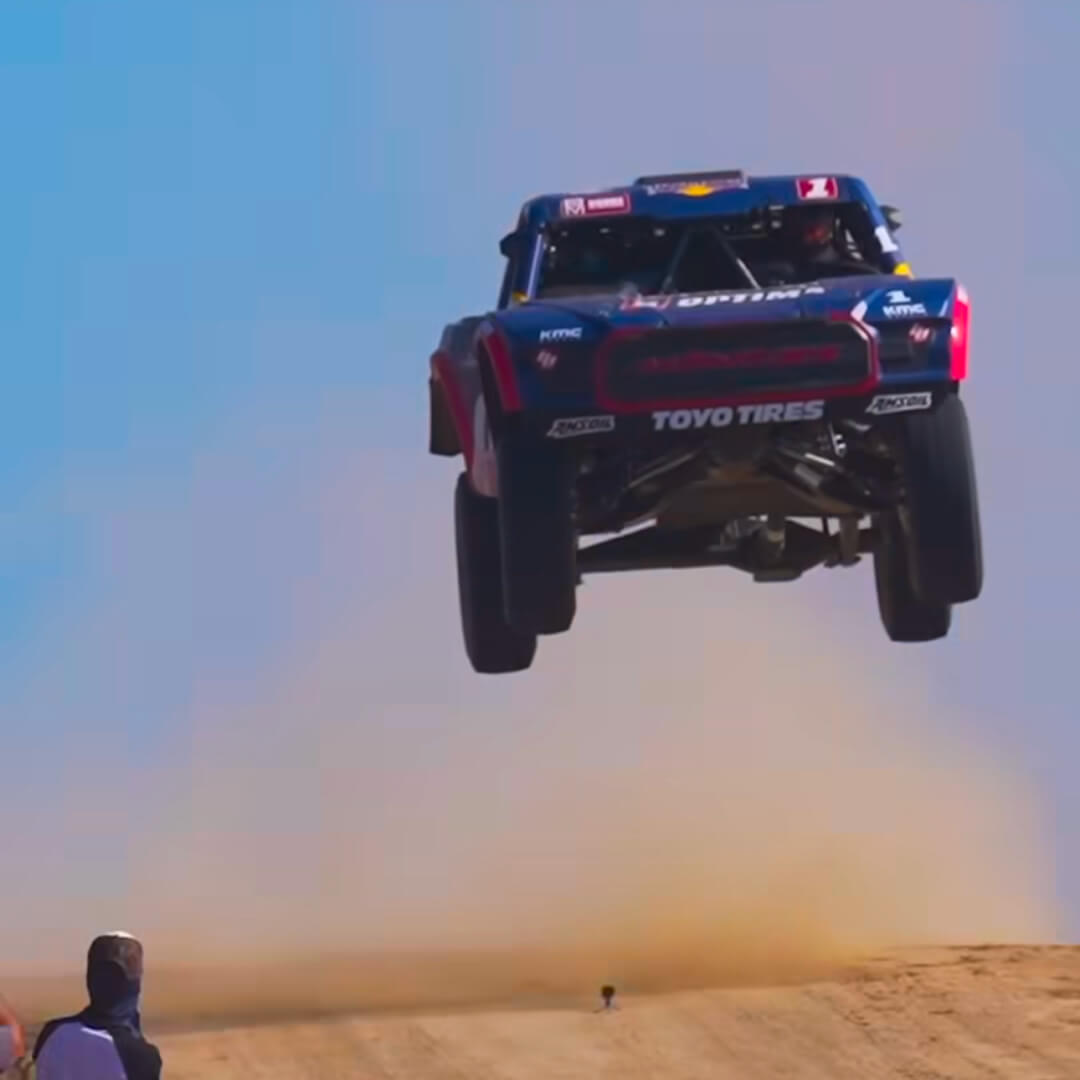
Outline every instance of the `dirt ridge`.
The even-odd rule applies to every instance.
[[[487,985],[473,981],[468,992],[452,994],[453,971],[410,1004],[404,957],[384,958],[382,970],[348,989],[349,964],[328,972],[326,992],[305,1014],[287,1014],[285,997],[270,1011],[249,1011],[272,968],[234,972],[215,1000],[190,1013],[196,974],[188,972],[186,986],[160,972],[145,1017],[149,1033],[161,1047],[172,1080],[281,1080],[303,1077],[397,1080],[538,1080],[606,1077],[705,1080],[969,1080],[1073,1080],[1080,1075],[1080,945],[974,945],[887,950],[817,973],[806,971],[772,983],[759,979],[711,989],[620,985],[616,1012],[600,1012],[598,990],[568,978],[560,985],[522,985],[496,1003],[499,969],[489,968]],[[446,957],[433,956],[413,970],[415,992]],[[399,981],[380,999],[376,981],[396,969]],[[70,1000],[78,988],[69,982],[63,996]],[[248,988],[227,1005],[225,994]],[[38,994],[57,990],[38,981]]]

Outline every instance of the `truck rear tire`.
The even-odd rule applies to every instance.
[[[507,625],[504,615],[498,512],[496,500],[478,495],[471,489],[466,473],[461,473],[455,491],[455,534],[459,599],[463,636],[467,656],[474,670],[483,674],[500,674],[521,671],[531,667],[537,647],[536,635],[518,631]]]
[[[576,613],[577,563],[577,540],[574,517],[574,494],[572,461],[557,449],[520,443],[510,437],[499,442],[497,453],[499,526],[506,622],[521,632],[555,634],[569,630]]]
[[[926,603],[915,591],[911,577],[909,552],[903,530],[895,513],[881,515],[877,523],[881,534],[873,555],[876,594],[881,621],[890,639],[895,642],[925,642],[943,638],[948,634],[951,623],[951,605],[944,603]]]
[[[905,530],[911,561],[911,579],[916,592],[927,604],[955,604],[974,600],[981,593],[983,578],[981,528],[972,448],[965,406],[958,395],[950,395],[932,411],[899,417],[899,461],[906,490]]]

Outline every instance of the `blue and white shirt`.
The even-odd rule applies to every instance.
[[[45,1025],[38,1037],[34,1050],[37,1080],[161,1080],[162,1059],[157,1048],[127,1026],[114,1025],[97,1017],[88,1009],[78,1015],[54,1019]]]

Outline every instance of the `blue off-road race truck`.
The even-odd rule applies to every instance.
[[[515,229],[500,241],[506,267],[495,309],[446,326],[430,364],[430,453],[464,458],[454,503],[460,610],[466,652],[474,670],[484,673],[518,672],[533,664],[538,636],[570,629],[583,574],[660,568],[729,566],[764,582],[793,581],[815,566],[850,566],[871,553],[881,623],[893,642],[927,642],[947,635],[954,605],[975,600],[983,584],[981,535],[971,443],[960,387],[969,369],[969,299],[954,278],[915,279],[896,241],[900,212],[879,204],[862,179],[844,175],[747,176],[741,169],[646,177],[610,190],[537,196],[522,206]]]

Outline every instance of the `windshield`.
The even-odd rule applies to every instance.
[[[646,295],[752,288],[808,282],[827,277],[885,272],[879,253],[868,244],[860,246],[843,207],[793,206],[774,217],[758,214],[671,221],[636,216],[560,224],[549,230],[538,281],[537,298],[634,292]]]

